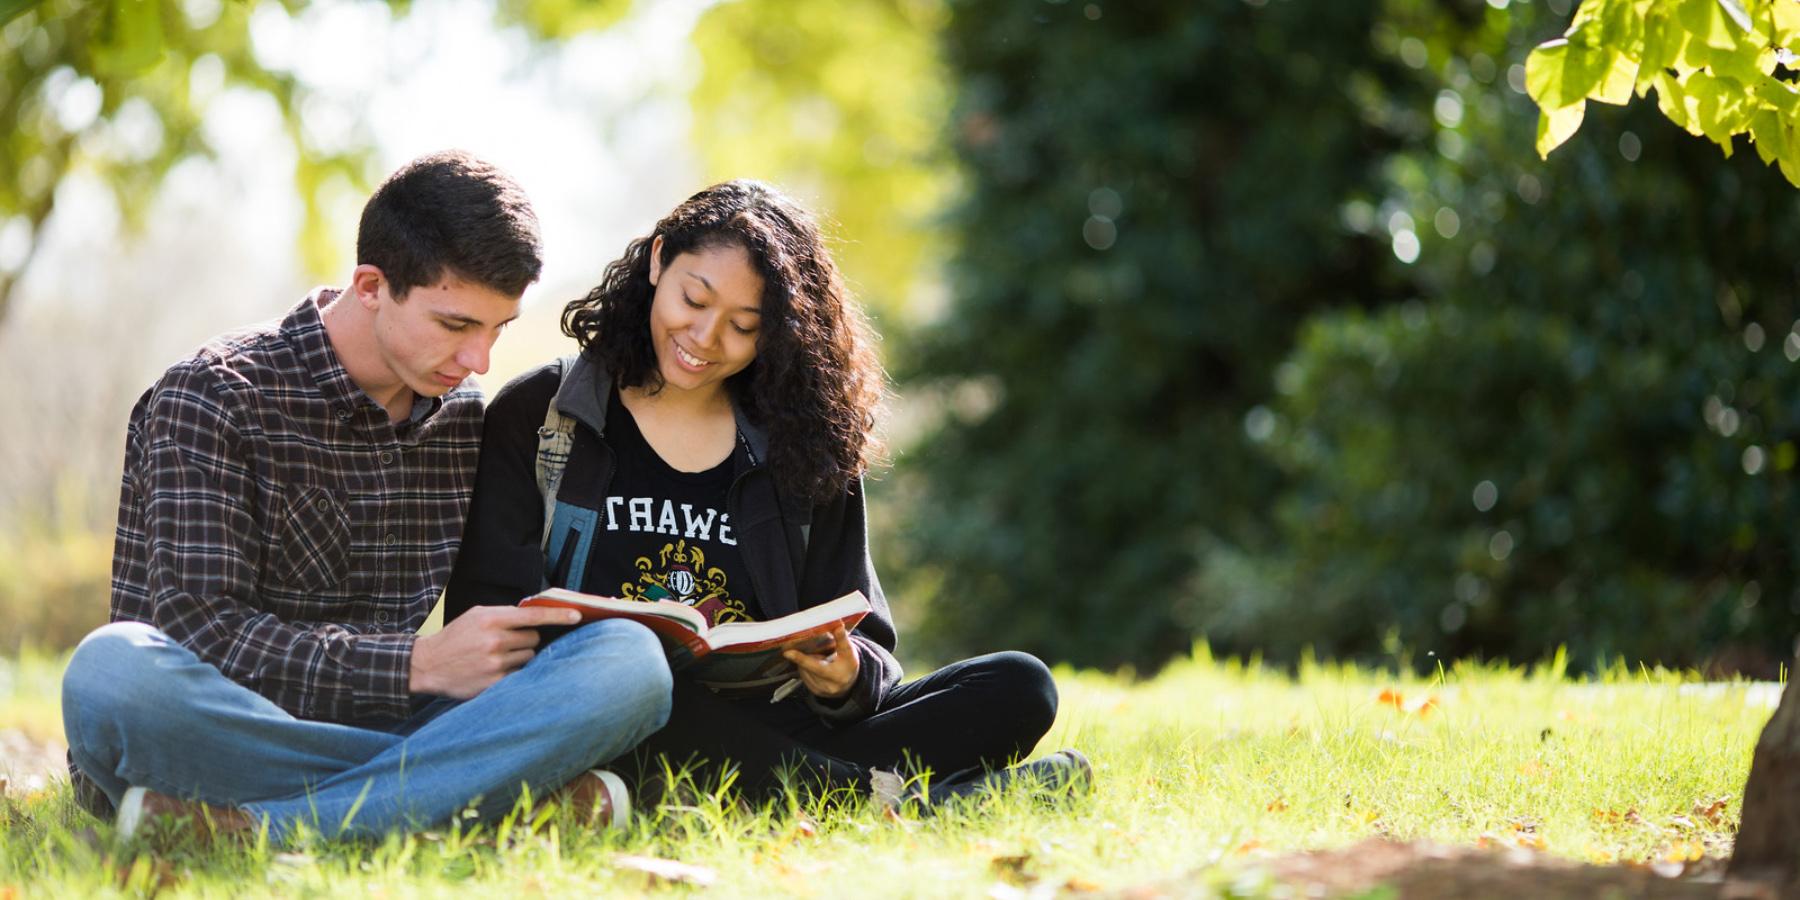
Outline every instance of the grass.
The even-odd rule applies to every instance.
[[[1768,685],[1699,685],[1680,673],[1619,669],[1588,679],[1568,679],[1556,663],[1532,670],[1463,664],[1424,680],[1335,665],[1304,665],[1296,677],[1210,657],[1202,651],[1149,680],[1059,670],[1064,701],[1057,725],[1039,748],[1081,747],[1097,764],[1098,791],[1065,809],[1049,809],[1017,796],[925,821],[891,819],[865,804],[739,812],[715,800],[641,817],[628,834],[592,833],[557,817],[394,837],[374,847],[314,842],[291,848],[114,847],[109,830],[74,810],[65,787],[0,801],[0,897],[108,894],[186,896],[267,893],[288,896],[502,896],[693,892],[698,886],[645,874],[633,857],[679,861],[712,878],[707,896],[1028,896],[1040,889],[1121,891],[1146,886],[1192,895],[1264,891],[1250,874],[1257,860],[1291,850],[1341,847],[1373,835],[1447,843],[1522,846],[1585,862],[1636,862],[1728,855],[1754,740],[1773,709]],[[30,656],[7,665],[0,683],[0,728],[38,728],[55,701],[25,695],[54,688],[57,659]]]

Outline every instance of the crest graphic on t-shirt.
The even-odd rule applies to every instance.
[[[642,601],[671,600],[696,608],[713,624],[732,621],[749,621],[744,602],[729,596],[726,573],[721,568],[707,566],[703,548],[689,545],[685,539],[663,546],[656,561],[640,556],[634,562],[640,573],[637,580],[620,586],[622,598]]]

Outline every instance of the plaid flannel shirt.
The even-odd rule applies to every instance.
[[[427,617],[447,580],[467,511],[480,442],[482,394],[471,380],[437,400],[418,400],[410,421],[392,425],[387,413],[353,383],[329,342],[319,311],[337,292],[321,288],[279,322],[218,338],[170,369],[138,401],[129,423],[112,576],[112,618],[152,624],[237,681],[299,717],[340,722],[401,718],[412,709],[409,682],[414,633]]]

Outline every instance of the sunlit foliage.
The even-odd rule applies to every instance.
[[[71,172],[87,173],[110,187],[128,223],[139,222],[164,175],[181,159],[213,152],[202,124],[209,102],[231,86],[263,91],[274,100],[288,133],[302,151],[296,157],[295,180],[306,210],[303,245],[311,255],[322,255],[325,229],[317,188],[333,176],[360,177],[362,156],[305,147],[300,115],[308,92],[290,73],[268,69],[254,55],[250,25],[259,5],[227,0],[110,0],[88,4],[71,0],[44,0],[34,4],[12,4],[0,29],[0,243],[0,317],[4,316],[11,286],[27,265],[54,206],[56,186]],[[304,6],[303,0],[263,4],[292,11]]]
[[[1792,78],[1798,60],[1792,49],[1800,44],[1800,4],[1790,0],[1583,0],[1564,37],[1541,44],[1530,56],[1526,70],[1528,90],[1542,109],[1537,138],[1538,152],[1546,155],[1579,130],[1590,100],[1619,105],[1655,92],[1659,110],[1691,134],[1713,140],[1729,157],[1736,135],[1749,135],[1764,163],[1776,163],[1790,181],[1800,185],[1800,92]]]
[[[716,6],[701,19],[693,39],[703,66],[693,95],[693,141],[711,178],[754,177],[776,182],[805,198],[832,220],[837,256],[861,298],[879,313],[901,314],[935,272],[944,246],[935,222],[951,184],[951,167],[943,141],[950,87],[938,51],[938,33],[947,12],[940,0],[876,0],[851,4],[828,0],[738,0]]]
[[[342,261],[328,217],[334,181],[360,192],[381,174],[371,170],[369,128],[327,147],[311,139],[305,126],[308,86],[257,56],[253,38],[255,18],[299,16],[310,0],[110,0],[85,5],[68,0],[14,1],[0,10],[0,243],[0,319],[12,284],[23,272],[54,207],[56,186],[70,173],[87,173],[110,186],[129,224],[139,224],[165,174],[181,159],[214,153],[203,123],[212,99],[234,86],[263,92],[273,99],[295,154],[295,186],[304,208],[301,245],[308,271],[322,276]],[[717,178],[749,176],[780,182],[825,212],[845,240],[839,256],[859,291],[881,311],[898,312],[941,252],[929,225],[950,183],[940,140],[946,91],[935,38],[945,12],[937,0],[887,0],[867,4],[720,2],[703,16],[694,37],[701,68],[692,86],[695,142],[708,173]],[[546,45],[615,25],[635,8],[630,0],[498,0],[495,27],[518,26]],[[411,11],[405,0],[383,0],[396,17]]]

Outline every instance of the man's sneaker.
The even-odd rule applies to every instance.
[[[569,811],[581,823],[612,828],[623,828],[629,824],[631,815],[629,793],[622,779],[610,770],[592,769],[577,776],[545,799]]]
[[[154,823],[159,828],[183,829],[205,844],[220,838],[247,837],[257,832],[256,822],[247,814],[237,809],[212,805],[196,800],[182,800],[141,787],[131,787],[123,794],[118,805],[116,833],[120,841],[128,841],[142,834]]]

